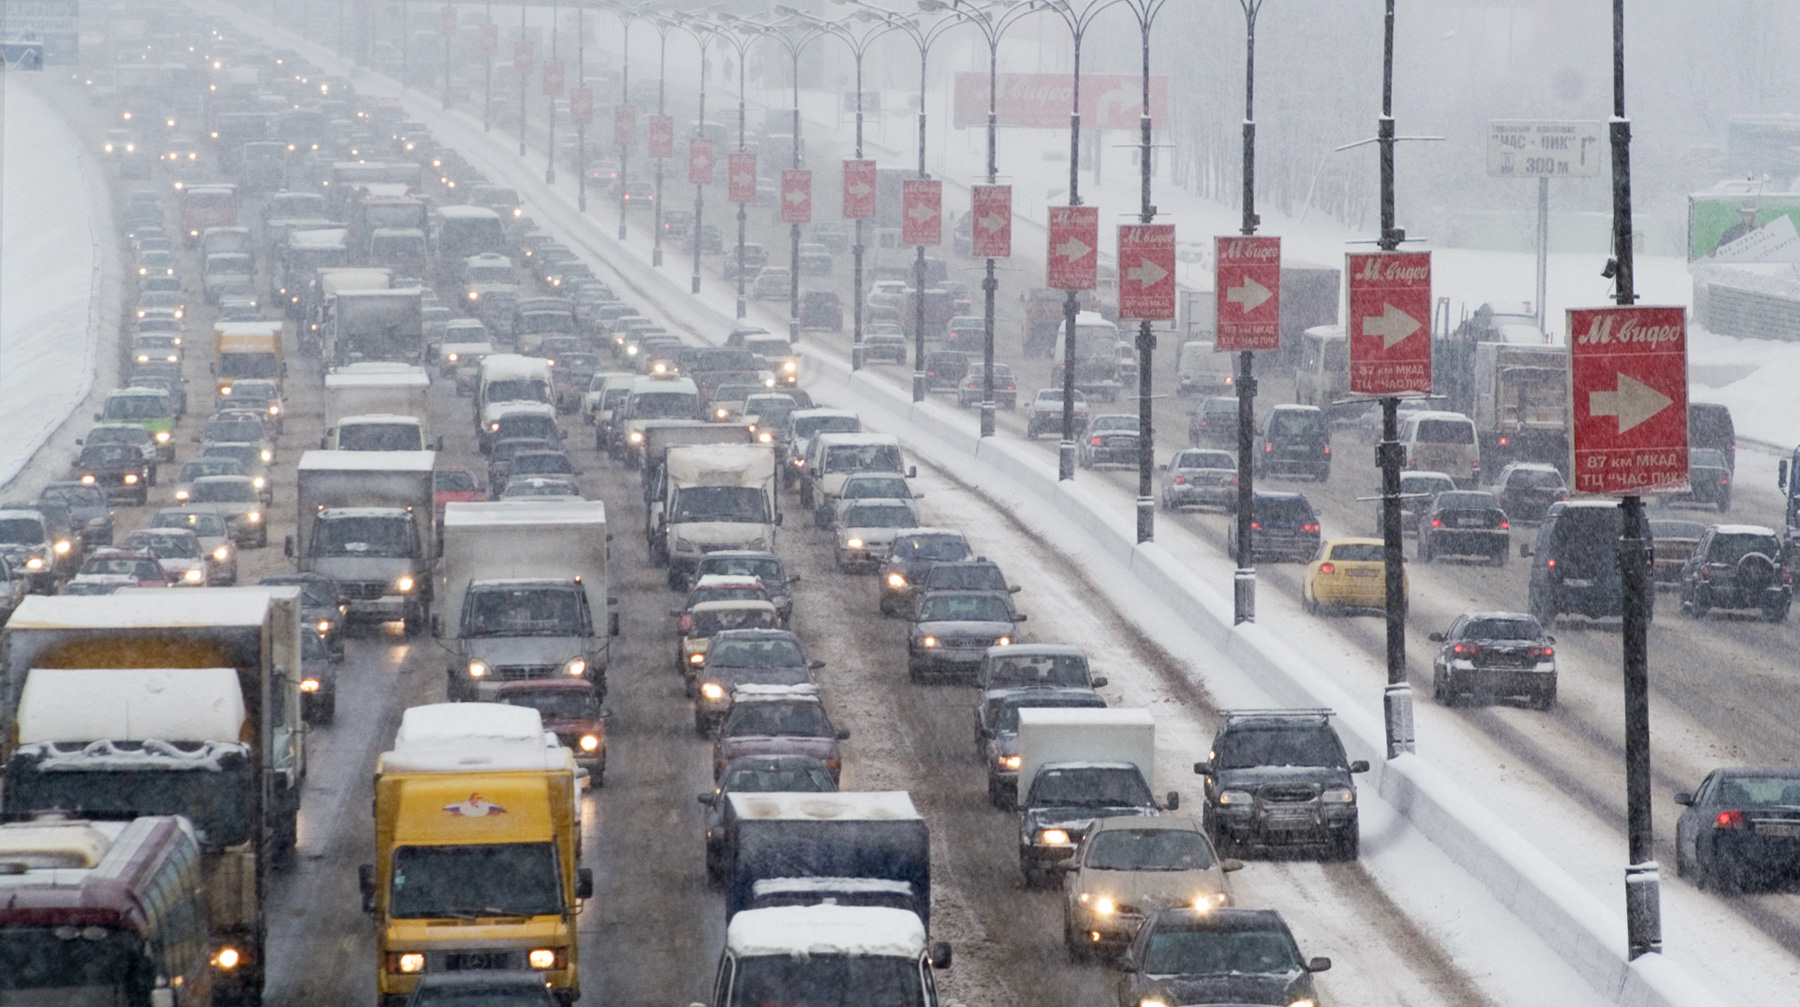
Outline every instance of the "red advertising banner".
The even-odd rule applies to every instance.
[[[1008,258],[1011,253],[1011,233],[1012,221],[1010,185],[976,185],[971,187],[971,256],[978,258]]]
[[[925,179],[906,179],[902,185],[902,216],[901,243],[905,245],[934,246],[941,243],[942,220],[941,181]]]
[[[445,35],[450,35],[455,33],[458,21],[456,6],[447,3],[440,10],[440,32]]]
[[[624,103],[614,105],[614,142],[621,147],[633,147],[636,137],[636,115],[634,106]]]
[[[1684,307],[1631,306],[1568,310],[1567,314],[1571,404],[1571,487],[1577,493],[1615,495],[1688,488],[1688,381]]]
[[[1073,79],[1070,75],[1001,73],[996,78],[995,110],[1000,127],[1068,128],[1073,102]],[[1083,127],[1139,130],[1142,110],[1142,76],[1084,73],[1081,78],[1081,110]],[[985,72],[959,72],[956,76],[953,124],[958,127],[985,127],[989,103],[989,77]],[[1168,77],[1153,74],[1151,81],[1151,113],[1154,124],[1168,122]]]
[[[876,197],[877,179],[876,162],[872,160],[844,160],[843,209],[842,216],[846,219],[873,219],[876,215]]]
[[[1410,394],[1428,394],[1432,391],[1431,318],[1431,258],[1429,252],[1392,252],[1347,253],[1349,392],[1356,395],[1392,396]]]
[[[783,223],[802,224],[811,223],[811,171],[807,169],[784,169],[781,174],[780,191],[780,217]]]
[[[757,168],[755,152],[740,151],[730,153],[728,160],[728,201],[733,203],[748,204],[754,203],[756,199]]]
[[[565,63],[559,59],[551,59],[544,62],[542,77],[542,90],[544,95],[551,98],[557,98],[563,95],[565,83]]]
[[[673,156],[674,146],[674,125],[672,116],[662,115],[651,115],[648,120],[648,152],[651,157],[664,158]]]
[[[534,65],[534,51],[532,43],[528,41],[515,42],[513,61],[514,72],[522,76],[528,76],[532,73]]]
[[[480,48],[484,55],[490,58],[497,54],[499,49],[499,38],[497,25],[490,23],[481,25],[479,30]]]
[[[593,89],[589,87],[577,87],[570,90],[569,99],[571,122],[578,127],[586,127],[592,123],[594,107],[593,101],[594,97]]]
[[[1133,320],[1167,321],[1176,318],[1175,227],[1171,224],[1119,225],[1117,235],[1117,260],[1119,271],[1118,316],[1120,321]]]
[[[1280,349],[1279,307],[1281,250],[1279,237],[1219,236],[1215,239],[1215,351],[1230,352]]]
[[[712,185],[714,180],[714,157],[713,142],[710,138],[698,137],[690,140],[688,160],[688,176],[691,183],[697,185]]]
[[[1097,273],[1098,209],[1090,206],[1053,206],[1048,208],[1047,287],[1063,290],[1092,290],[1097,288]]]

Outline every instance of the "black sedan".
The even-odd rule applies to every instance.
[[[1079,462],[1085,468],[1110,464],[1135,466],[1138,462],[1139,442],[1139,416],[1127,414],[1109,414],[1093,418],[1084,433],[1079,449]]]
[[[1009,595],[998,592],[937,591],[922,597],[909,628],[908,641],[908,670],[910,679],[917,683],[930,673],[946,672],[973,678],[988,648],[1012,643],[1025,616],[1013,612]]]
[[[1433,666],[1433,695],[1441,705],[1454,705],[1467,698],[1475,701],[1519,697],[1538,709],[1550,709],[1556,701],[1557,680],[1554,640],[1530,614],[1506,612],[1473,612],[1458,617],[1448,631],[1429,635],[1439,645]]]
[[[151,464],[137,448],[127,444],[90,444],[84,447],[73,465],[71,474],[76,482],[100,487],[111,497],[123,497],[141,506],[147,502]]]
[[[1138,1007],[1210,1004],[1249,1004],[1286,1005],[1316,1002],[1313,974],[1330,969],[1330,958],[1304,959],[1285,921],[1275,911],[1228,908],[1208,909],[1171,909],[1161,911],[1144,924],[1116,965],[1122,974],[1118,988],[1119,1007]]]
[[[1438,556],[1471,556],[1483,558],[1494,565],[1504,565],[1510,553],[1510,523],[1495,494],[1481,491],[1458,491],[1438,493],[1420,515],[1417,528],[1419,561],[1429,563]]]
[[[1564,477],[1554,466],[1541,463],[1516,462],[1506,466],[1495,480],[1493,488],[1503,509],[1513,518],[1524,521],[1541,521],[1551,504],[1570,498]]]
[[[1676,867],[1678,875],[1692,878],[1698,886],[1731,893],[1749,887],[1766,887],[1800,874],[1800,769],[1765,767],[1720,768],[1709,774],[1695,793],[1676,793],[1674,802],[1685,807],[1677,823]]]
[[[709,737],[729,712],[738,688],[757,685],[785,687],[815,685],[811,672],[824,666],[822,661],[809,660],[798,636],[785,629],[720,630],[710,638],[703,662],[696,675],[699,684],[695,710],[695,729],[703,737]]]

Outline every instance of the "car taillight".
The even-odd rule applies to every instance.
[[[1509,520],[1503,517],[1500,520],[1499,528],[1502,530],[1510,530],[1510,525]]]
[[[1703,582],[1709,582],[1711,578],[1711,573],[1709,568],[1702,566],[1699,571],[1698,575],[1698,579]]]
[[[1251,528],[1254,530],[1259,530],[1263,527],[1260,522],[1252,521],[1251,524]]]
[[[1729,477],[1725,476],[1720,478],[1720,485],[1723,486],[1729,485]]]
[[[1335,565],[1329,562],[1321,563],[1319,570],[1320,574],[1333,574],[1336,572]]]
[[[1331,454],[1331,448],[1328,444],[1323,447],[1323,453],[1327,455]]]
[[[1714,823],[1715,829],[1742,829],[1744,820],[1742,811],[1733,809],[1719,812],[1715,818]]]
[[[1441,519],[1435,516],[1431,520],[1431,526],[1434,528],[1441,527]]]
[[[1791,574],[1790,570],[1784,567],[1781,571],[1781,581],[1784,586],[1788,586],[1791,585]]]
[[[1090,444],[1093,446],[1101,446],[1103,441],[1101,437],[1096,436],[1090,439]]]
[[[1552,647],[1545,646],[1543,647],[1533,647],[1528,649],[1526,656],[1537,659],[1546,659],[1554,656],[1554,651]]]
[[[1458,643],[1451,648],[1453,654],[1470,658],[1478,657],[1482,650],[1479,645],[1471,643]]]
[[[1177,485],[1182,485],[1186,483],[1186,477],[1177,475],[1172,479],[1173,483]]]
[[[1505,436],[1501,436],[1498,440],[1499,446],[1504,446],[1509,443],[1509,439]]]
[[[1265,443],[1265,453],[1270,453],[1273,451],[1273,447],[1272,443]]]
[[[1316,533],[1320,531],[1321,527],[1319,523],[1311,523],[1307,524],[1302,524],[1302,532]]]

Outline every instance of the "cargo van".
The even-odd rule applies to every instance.
[[[1403,448],[1406,468],[1422,471],[1436,471],[1448,474],[1464,489],[1478,488],[1481,471],[1480,450],[1474,422],[1464,414],[1442,411],[1422,411],[1405,417],[1400,425],[1399,440]]]

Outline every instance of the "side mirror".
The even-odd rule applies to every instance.
[[[1230,873],[1242,870],[1245,866],[1242,861],[1234,858],[1225,858],[1220,861],[1220,870],[1225,873]]]
[[[320,450],[324,450],[329,449],[330,443],[330,433],[328,432],[321,437],[319,446]]]
[[[706,792],[697,795],[697,800],[701,805],[710,806],[714,806],[717,795],[712,792]]]
[[[591,868],[577,868],[577,874],[575,895],[577,899],[590,899],[593,895],[594,887],[593,876]]]
[[[1114,967],[1117,971],[1129,973],[1136,972],[1137,968],[1134,957],[1128,953],[1122,953],[1114,959]]]
[[[1307,962],[1306,970],[1311,973],[1317,973],[1327,971],[1331,968],[1331,960],[1327,957],[1314,957]]]
[[[1545,641],[1553,645],[1556,643],[1556,638],[1551,635],[1547,635]]]
[[[925,495],[924,493],[916,491],[911,492],[911,499],[922,499]]]
[[[373,864],[363,864],[358,866],[358,880],[362,903],[362,911],[372,914],[375,910],[375,868]]]
[[[1673,797],[1673,802],[1679,806],[1689,806],[1694,803],[1693,794],[1686,792],[1677,792]]]
[[[1350,763],[1349,770],[1352,774],[1358,774],[1367,772],[1371,769],[1369,762],[1365,760],[1357,760]]]
[[[1009,585],[1007,591],[1011,594],[1017,594],[1023,589],[1018,585]]]
[[[1528,558],[1532,557],[1533,553],[1531,545],[1527,543],[1521,543],[1519,547],[1519,554],[1521,558]]]
[[[668,609],[668,613],[671,618],[678,618],[682,615],[684,610],[679,607]]]
[[[441,618],[438,614],[433,614],[430,619],[430,626],[431,632],[434,637],[442,637],[442,629]]]
[[[786,578],[787,584],[791,585],[800,582],[801,578],[798,573],[789,573]]]
[[[929,951],[932,967],[936,969],[945,969],[951,966],[953,957],[951,945],[946,942],[935,942],[930,946]]]
[[[1028,621],[1028,615],[1022,613],[1015,615],[1013,621],[1016,623],[1023,623]]]
[[[434,439],[434,450],[441,453],[444,449],[444,439],[441,434]]]
[[[1785,489],[1787,488],[1790,464],[1789,460],[1782,460],[1778,462],[1777,481],[1778,488]]]
[[[96,413],[92,415],[95,422],[99,422],[103,421],[103,413]]]
[[[1443,642],[1445,638],[1443,633],[1439,632],[1433,632],[1428,635],[1428,639],[1432,642]]]
[[[825,667],[826,662],[819,660],[813,660],[809,662],[809,667],[813,670],[818,670]]]
[[[785,513],[777,512],[775,516],[774,524],[781,527],[784,523]]]
[[[1060,861],[1056,864],[1056,868],[1065,873],[1075,873],[1082,869],[1079,860],[1073,858],[1068,860]]]
[[[1212,768],[1209,761],[1201,760],[1193,763],[1193,770],[1196,775],[1208,776],[1212,775]]]
[[[293,535],[284,536],[283,548],[284,556],[291,559],[295,556],[295,540]]]
[[[1165,809],[1171,811],[1179,810],[1180,805],[1180,796],[1178,792],[1174,791],[1169,791],[1166,796],[1165,805]]]
[[[849,729],[841,728],[836,731],[836,736],[838,740],[848,740],[851,736]]]
[[[1091,681],[1092,687],[1096,689],[1107,686],[1109,679],[1104,676],[1096,676]]]
[[[917,478],[917,466],[910,466],[907,471],[907,478]]]

